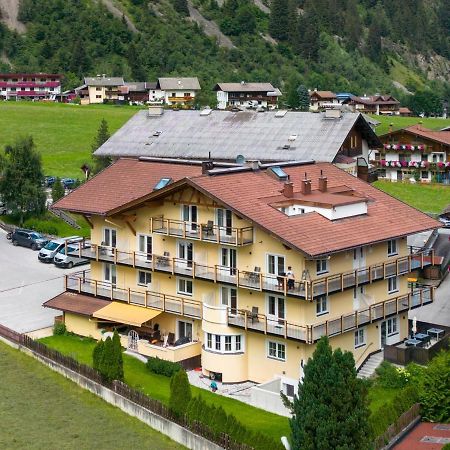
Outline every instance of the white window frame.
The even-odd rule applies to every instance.
[[[189,325],[191,329],[191,335],[190,339],[192,343],[194,340],[194,325],[191,321],[179,319],[177,319],[176,322],[176,338],[178,339],[182,338],[181,337],[179,333],[179,324],[182,323]]]
[[[283,271],[281,272],[285,273],[286,271],[286,256],[281,254],[267,253],[266,254],[266,272],[269,274],[277,276],[281,276],[281,273],[278,272],[279,261],[279,258],[283,258],[284,263],[283,264]],[[270,256],[275,258],[274,270],[276,270],[274,272],[270,272],[269,266],[270,268],[269,260]]]
[[[220,304],[223,306],[227,306],[230,310],[232,314],[235,310],[235,312],[239,309],[238,302],[238,290],[236,287],[225,285],[221,285],[219,290],[220,294]],[[232,307],[231,300],[231,290],[234,290],[236,293],[236,307],[234,308]],[[224,294],[224,293],[226,292],[226,298]]]
[[[147,287],[151,284],[152,280],[152,272],[150,271],[137,269],[137,285],[140,286]],[[142,283],[140,280],[140,275],[141,273],[145,274],[145,277],[149,276],[150,280],[148,283]]]
[[[399,284],[399,280],[397,276],[392,276],[394,277],[389,277],[387,280],[387,286],[388,294],[392,294],[397,292],[399,291],[399,287],[398,284]],[[391,286],[391,280],[395,280],[396,281],[392,281],[393,285]]]
[[[152,235],[144,234],[138,234],[137,237],[137,248],[138,252],[143,253],[145,253],[145,257],[149,260],[151,260],[151,259],[153,251],[153,237]],[[143,243],[147,244],[147,241],[150,240],[151,247],[152,251],[152,253],[148,254],[147,253],[147,248],[143,249],[141,249],[141,239],[143,239]],[[147,245],[144,246],[147,247]]]
[[[283,296],[277,295],[268,294],[267,296],[266,294],[266,312],[268,317],[275,320],[286,320],[286,300]],[[275,302],[274,303],[274,313],[273,315],[270,311],[270,306],[271,298],[273,298]],[[280,317],[279,303],[281,299],[283,303],[283,313]]]
[[[398,320],[398,317],[393,317],[386,319],[386,336],[388,337],[399,334]]]
[[[192,297],[194,288],[193,287],[193,282],[190,278],[177,277],[177,294]],[[190,293],[187,289],[188,283],[192,284],[191,285],[191,291]],[[184,289],[181,288],[181,283],[184,283]]]
[[[103,278],[104,282],[111,284],[115,288],[117,284],[117,269],[115,265],[111,263],[104,263],[103,266]],[[109,268],[109,279],[107,276],[107,268]]]
[[[244,335],[220,335],[212,333],[204,332],[204,349],[217,353],[225,354],[229,354],[244,353]]]
[[[316,316],[321,316],[329,313],[329,301],[328,296],[324,295],[322,295],[317,297],[315,302],[316,304]],[[323,300],[325,300],[325,307],[324,309],[324,304]]]
[[[358,328],[354,333],[354,348],[356,349],[366,345],[366,329],[364,328]]]
[[[274,359],[280,361],[286,361],[287,357],[286,344],[278,341],[269,340],[268,339],[266,349],[267,347],[267,358],[272,359]],[[271,354],[274,345],[275,354]],[[283,354],[284,352],[284,356],[280,356],[282,351]]]
[[[317,259],[316,262],[316,273],[317,275],[321,275],[329,272],[329,267],[328,258],[323,258],[325,259]],[[320,269],[319,267],[320,264]]]
[[[103,229],[102,238],[103,238],[102,242],[105,242],[105,246],[107,247],[116,248],[118,239],[117,238],[117,228],[105,227]],[[109,239],[110,243],[109,244],[107,243],[106,234],[107,230],[109,233]],[[109,245],[113,243],[112,235],[114,231],[115,239],[115,245]]]
[[[387,241],[387,255],[390,256],[394,256],[398,255],[398,243],[396,239],[392,239]]]

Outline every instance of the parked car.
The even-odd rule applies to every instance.
[[[78,265],[86,264],[90,261],[87,258],[79,257],[79,249],[82,244],[81,241],[77,243],[73,243],[67,246],[67,255],[66,252],[66,246],[62,247],[55,256],[53,262],[58,267],[71,268]]]
[[[56,255],[61,249],[65,247],[66,243],[68,244],[78,242],[84,239],[78,236],[71,236],[71,237],[56,239],[49,241],[40,251],[38,255],[39,261],[46,263],[51,263]]]
[[[45,187],[52,187],[56,180],[56,177],[52,176],[45,176],[44,181]]]
[[[65,189],[70,189],[74,188],[77,182],[77,180],[70,178],[62,178],[61,181]]]
[[[443,227],[449,227],[450,229],[450,220],[447,216],[443,215],[442,215],[438,217],[438,219],[443,225]]]
[[[48,241],[44,236],[37,232],[31,230],[21,229],[16,229],[11,236],[11,241],[14,246],[18,246],[18,245],[31,248],[32,250],[36,250],[40,249],[46,245]]]
[[[7,214],[7,208],[5,203],[1,202],[0,203],[0,215],[4,215]]]

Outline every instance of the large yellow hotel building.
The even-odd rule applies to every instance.
[[[212,162],[190,163],[121,159],[55,204],[55,208],[84,215],[92,228],[90,245],[76,251],[90,259],[90,268],[65,277],[65,292],[47,302],[46,306],[62,310],[68,331],[99,339],[105,331],[118,328],[123,346],[141,354],[180,362],[186,367],[202,367],[203,373],[229,383],[247,381],[264,382],[280,376],[289,385],[297,384],[304,363],[312,355],[318,338],[328,334],[332,345],[353,352],[357,366],[385,345],[402,341],[408,334],[408,310],[432,301],[432,290],[408,286],[408,273],[432,262],[430,255],[421,251],[411,252],[405,239],[408,235],[437,227],[436,221],[328,163],[291,163],[264,165],[254,162],[242,167],[216,165]]]

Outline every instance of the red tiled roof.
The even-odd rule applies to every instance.
[[[419,136],[433,140],[437,142],[446,144],[450,146],[450,131],[436,131],[425,128],[421,124],[417,124],[408,127],[403,130]]]
[[[111,303],[110,301],[97,298],[86,295],[68,292],[65,292],[45,302],[43,306],[58,310],[90,316],[95,312]]]
[[[310,96],[314,96],[314,95],[322,99],[333,99],[337,98],[335,93],[331,91],[312,91],[311,93],[310,91]]]
[[[53,208],[88,214],[105,215],[114,210],[153,191],[154,187],[162,177],[169,177],[176,182],[184,177],[201,174],[201,166],[163,163],[152,163],[131,159],[121,159],[100,173],[65,197],[54,204]]]

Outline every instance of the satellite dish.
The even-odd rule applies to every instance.
[[[244,156],[242,155],[237,155],[236,159],[236,163],[239,164],[245,164],[246,161]]]

